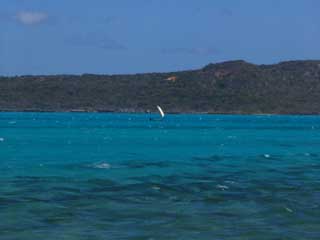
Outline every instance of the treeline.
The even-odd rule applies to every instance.
[[[155,105],[160,105],[168,112],[196,112],[219,113],[244,113],[316,114],[320,113],[320,61],[292,61],[271,65],[256,65],[241,61],[231,61],[222,63],[210,64],[198,70],[164,73],[151,73],[131,75],[97,75],[91,74],[73,75],[34,76],[0,77],[0,110],[5,111],[86,111],[139,112],[156,111]]]

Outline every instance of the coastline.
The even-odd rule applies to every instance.
[[[242,61],[230,61],[221,63],[210,64],[200,69],[166,73],[150,73],[131,75],[96,75],[88,74],[71,76],[67,75],[35,76],[0,77],[0,111],[5,112],[62,112],[145,113],[156,112],[156,106],[160,105],[166,113],[185,114],[266,115],[320,115],[320,84],[319,80],[320,72],[320,61],[294,61],[284,62],[272,65],[257,65]]]
[[[32,109],[22,109],[24,110],[18,109],[16,110],[0,109],[0,113],[67,113],[86,114],[91,113],[104,114],[108,113],[111,114],[157,114],[157,111],[143,111],[137,110],[139,111],[109,110],[78,110],[80,109],[75,110],[71,109],[72,110],[54,110]],[[319,116],[320,112],[318,113],[298,113],[294,112],[282,113],[281,112],[277,113],[272,113],[250,112],[242,112],[238,111],[226,112],[221,111],[219,112],[212,112],[192,111],[166,111],[166,114],[181,115],[219,115],[252,116],[308,116]]]

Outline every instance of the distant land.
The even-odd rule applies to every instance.
[[[320,61],[289,61],[271,65],[256,65],[240,60],[220,63],[210,64],[198,70],[194,70],[164,73],[151,73],[128,75],[96,75],[92,74],[72,75],[30,76],[0,77],[0,111],[46,111],[63,112],[67,111],[82,112],[141,112],[156,111],[156,105],[160,105],[166,112],[177,113],[210,113],[239,114],[320,114]]]

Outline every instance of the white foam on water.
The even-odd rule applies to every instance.
[[[287,207],[285,207],[285,210],[288,212],[292,213],[293,211],[293,210]]]
[[[111,167],[111,165],[107,163],[97,163],[99,164],[94,164],[93,166],[94,168],[103,169],[110,169]]]
[[[225,183],[230,184],[235,184],[236,182],[235,181],[227,180],[226,179]]]
[[[225,185],[221,185],[219,184],[217,185],[216,186],[216,187],[224,191],[225,190],[229,189],[229,187]]]

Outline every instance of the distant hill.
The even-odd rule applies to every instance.
[[[192,112],[249,114],[253,113],[278,114],[320,114],[320,61],[290,61],[272,65],[257,65],[239,60],[207,65],[201,69],[197,70],[163,73],[152,73],[129,75],[98,75],[86,74],[78,76],[74,75],[0,77],[0,110],[5,111],[86,111],[139,112],[156,111],[156,105],[160,105],[168,112]]]

